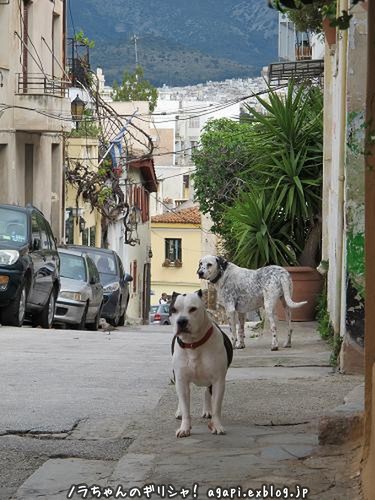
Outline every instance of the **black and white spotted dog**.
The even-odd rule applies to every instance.
[[[244,328],[246,313],[263,307],[270,322],[272,337],[271,350],[278,350],[278,342],[274,315],[277,302],[280,298],[285,310],[288,327],[288,338],[283,347],[291,347],[292,328],[291,323],[291,308],[299,308],[307,302],[292,302],[292,283],[290,275],[284,268],[274,265],[254,270],[243,268],[227,261],[221,257],[208,255],[200,260],[197,273],[199,277],[213,283],[217,291],[217,300],[225,309],[230,324],[233,346],[239,348],[245,348],[244,335]],[[238,313],[239,329],[237,339],[236,318]]]

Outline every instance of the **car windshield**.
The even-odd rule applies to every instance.
[[[73,279],[83,281],[87,281],[85,262],[83,257],[77,255],[73,255],[65,253],[60,253],[60,275],[61,277]]]
[[[169,304],[165,304],[160,306],[160,312],[164,313],[165,314],[169,314]]]
[[[157,309],[158,311],[159,306],[155,305],[157,306],[151,306],[150,309],[150,313],[156,313]]]
[[[0,243],[5,242],[9,242],[13,246],[17,246],[22,247],[27,241],[27,218],[26,213],[16,210],[9,208],[0,208]]]
[[[116,276],[117,274],[116,263],[113,254],[101,253],[93,251],[88,251],[89,255],[93,259],[98,270],[100,274],[108,274]]]

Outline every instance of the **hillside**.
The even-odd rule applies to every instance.
[[[209,80],[258,75],[261,67],[276,59],[277,39],[277,13],[267,7],[266,0],[164,0],[113,0],[106,2],[99,0],[71,0],[70,32],[82,29],[88,37],[96,41],[96,47],[91,52],[93,66],[98,65],[103,67],[109,84],[115,79],[119,80],[124,69],[133,69],[135,62],[134,46],[130,39],[135,32],[139,38],[138,45],[139,63],[144,67],[146,76],[155,84],[167,83],[173,85],[182,85]]]

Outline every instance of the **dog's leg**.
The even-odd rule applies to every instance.
[[[210,387],[205,388],[204,396],[203,409],[202,418],[211,418],[212,414],[212,399],[211,392]]]
[[[237,320],[237,314],[235,310],[234,309],[232,310],[228,310],[227,312],[227,316],[229,321],[231,333],[231,336],[233,348],[236,348],[237,336],[236,326]]]
[[[183,419],[182,418],[182,413],[180,409],[180,405],[178,405],[175,415],[175,418],[179,420]]]
[[[176,437],[186,437],[190,436],[191,427],[190,404],[190,387],[188,383],[182,380],[176,379],[176,390],[178,395],[179,403],[179,408],[182,414],[182,419],[180,428],[176,432]]]
[[[275,302],[275,298],[272,296],[265,296],[264,299],[264,303],[265,311],[267,315],[269,320],[272,337],[271,347],[271,351],[275,351],[278,350],[278,346],[277,331],[274,316],[274,311],[276,303]],[[276,300],[277,302],[277,297]]]
[[[239,328],[238,333],[239,341],[237,346],[240,350],[241,349],[245,348],[245,318],[246,314],[242,313],[238,313],[239,323]]]
[[[283,346],[285,348],[291,348],[292,329],[291,322],[291,310],[287,305],[284,298],[282,296],[281,301],[282,303],[284,308],[286,321],[287,322],[288,334],[287,339]]]
[[[213,385],[212,404],[213,413],[212,414],[212,418],[208,425],[209,428],[213,434],[225,434],[225,430],[221,423],[221,411],[224,394],[225,386],[225,378],[219,380]]]

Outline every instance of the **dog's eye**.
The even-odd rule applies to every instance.
[[[208,263],[207,266],[208,268],[212,266],[212,264]]]
[[[193,312],[197,311],[197,307],[193,307],[189,309],[189,313],[193,313]]]
[[[170,312],[171,314],[175,314],[176,313],[176,309],[177,308],[174,307],[170,308]]]

